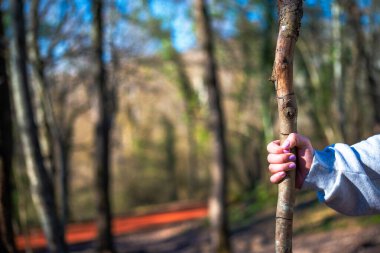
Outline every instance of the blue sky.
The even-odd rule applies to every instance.
[[[185,51],[195,46],[196,42],[191,14],[191,10],[192,0],[147,0],[153,14],[163,20],[164,27],[171,30],[172,37],[175,46],[178,50]],[[234,26],[238,13],[233,8],[221,9],[219,0],[209,0],[210,6],[213,11],[222,13],[223,18],[214,19],[214,23],[220,35],[226,37],[231,37],[237,32]],[[320,7],[322,14],[325,18],[331,17],[330,9],[332,0],[306,0],[304,3],[306,7]],[[84,24],[89,24],[91,20],[90,0],[73,0],[80,10],[81,19]],[[118,10],[127,15],[140,5],[141,7],[141,1],[111,0],[118,5]],[[262,23],[262,18],[263,12],[259,4],[256,7],[254,4],[248,15],[249,19],[254,23],[258,24]],[[50,13],[49,19],[54,22],[54,20],[59,18],[65,5],[63,0],[58,0],[56,6],[59,8],[54,8]],[[368,6],[372,0],[359,0],[361,6]],[[249,0],[236,0],[236,2],[242,6],[247,4]],[[126,32],[125,26],[120,25],[120,33]],[[42,0],[43,3],[49,0]]]

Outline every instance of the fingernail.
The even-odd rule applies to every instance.
[[[286,139],[282,145],[283,148],[289,148],[290,144],[291,143],[287,140]]]
[[[279,172],[279,177],[283,178],[284,177],[286,176],[286,173],[284,172]]]
[[[283,153],[290,153],[290,150],[286,149],[285,150],[284,148]]]
[[[296,156],[295,155],[291,155],[291,157],[290,155],[288,159],[291,161],[295,161],[296,160]]]
[[[288,166],[290,170],[291,169],[294,169],[296,166],[296,164],[292,163]]]

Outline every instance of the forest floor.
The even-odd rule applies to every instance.
[[[203,206],[199,205],[182,209],[175,208],[166,212],[142,215],[135,217],[119,218],[119,225],[115,227],[117,231],[115,241],[118,253],[209,253],[209,236],[204,219],[208,210]],[[340,215],[325,206],[314,199],[309,199],[297,205],[295,213],[293,248],[294,253],[330,253],[359,253],[380,252],[380,233],[379,216],[354,218]],[[238,226],[232,229],[232,242],[234,253],[246,253],[253,252],[257,253],[268,252],[274,252],[274,210],[269,210],[257,215],[254,219],[242,226]],[[70,251],[77,253],[87,253],[94,252],[90,237],[86,240],[72,240],[70,244]],[[95,231],[90,223],[85,231]],[[123,232],[123,219],[130,224],[125,223]],[[46,252],[45,250],[38,250],[39,253]],[[76,238],[73,233],[70,238]]]
[[[136,234],[131,234],[117,238],[117,247],[119,253],[166,253],[172,252],[189,253],[209,253],[209,238],[207,230],[201,225],[196,226],[194,223],[190,224],[183,224],[154,231]],[[293,240],[293,253],[376,253],[380,252],[380,226],[371,226],[366,228],[360,227],[345,229],[335,229],[330,231],[313,233],[301,234],[296,235]],[[259,222],[239,231],[235,231],[232,236],[233,252],[236,253],[250,253],[248,252],[263,253],[274,252],[274,224],[272,216],[271,219],[266,219]],[[73,252],[93,252],[90,250],[82,250],[83,248]]]

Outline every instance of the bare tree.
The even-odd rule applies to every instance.
[[[265,17],[266,29],[264,33],[264,37],[261,54],[261,60],[262,58],[261,66],[263,73],[269,73],[272,66],[273,61],[273,57],[270,57],[275,47],[274,43],[275,39],[274,35],[276,27],[275,16],[275,12],[276,0],[264,0],[263,3],[263,7],[265,10]],[[273,99],[272,92],[273,88],[266,84],[268,83],[263,81],[260,87],[261,108],[261,113],[263,128],[263,132],[264,138],[263,143],[265,144],[273,140],[274,136],[273,126],[274,124],[274,115],[271,109],[271,102]],[[267,80],[268,76],[265,76],[266,81]]]
[[[43,161],[34,114],[32,107],[28,75],[26,65],[27,59],[25,35],[24,4],[22,0],[14,0],[11,5],[12,22],[11,55],[10,60],[11,64],[12,86],[12,92],[17,121],[24,154],[27,172],[30,181],[32,197],[40,218],[44,232],[48,242],[48,247],[51,252],[66,252],[66,246],[62,227],[56,213],[56,205],[54,197],[54,190]]]
[[[338,125],[343,141],[347,140],[346,122],[345,97],[345,91],[346,89],[343,71],[342,56],[342,49],[343,45],[342,41],[341,22],[341,6],[337,3],[332,3],[331,12],[332,10],[332,37],[334,45],[333,48],[332,56],[333,72],[335,88],[336,100],[336,111],[338,114]]]
[[[163,28],[163,20],[154,16],[148,5],[148,1],[144,1],[144,9],[149,10],[149,19],[142,21],[134,19],[129,16],[129,20],[134,22],[135,24],[139,25],[148,30],[151,36],[161,41],[165,45],[164,50],[165,50],[164,54],[173,65],[176,76],[178,90],[183,100],[185,111],[185,118],[187,131],[188,159],[187,165],[188,169],[188,175],[187,179],[188,183],[188,196],[190,197],[193,195],[197,185],[197,175],[198,159],[196,149],[197,151],[197,142],[195,136],[195,129],[197,124],[196,117],[199,111],[199,100],[197,92],[194,89],[186,69],[186,65],[180,53],[174,46],[173,35],[168,29]]]
[[[55,136],[51,133],[57,133],[58,128],[53,124],[54,120],[52,116],[52,108],[50,98],[47,93],[44,62],[41,58],[38,42],[39,23],[40,19],[38,10],[40,5],[40,0],[32,0],[30,7],[31,18],[30,23],[31,31],[28,37],[29,38],[28,55],[31,63],[33,76],[35,81],[31,86],[33,89],[34,101],[39,105],[35,107],[36,115],[36,122],[39,132],[39,137],[41,144],[41,150],[44,157],[45,166],[50,173],[52,181],[53,180],[56,172],[54,152],[54,144]]]
[[[197,36],[200,49],[203,55],[203,67],[204,65],[203,78],[204,84],[207,88],[209,105],[209,122],[211,130],[213,134],[213,163],[211,169],[211,190],[209,204],[210,211],[209,212],[211,224],[211,242],[212,252],[230,252],[230,245],[228,231],[227,205],[226,201],[227,195],[227,189],[226,174],[228,166],[227,148],[225,134],[225,121],[222,106],[220,86],[217,75],[217,65],[215,55],[213,40],[213,35],[211,27],[211,20],[209,14],[207,5],[205,0],[195,0],[195,16],[197,32]]]
[[[176,141],[176,137],[175,128],[172,122],[168,118],[164,116],[162,120],[162,124],[164,129],[165,135],[164,142],[165,156],[165,165],[167,172],[167,176],[168,182],[171,186],[169,190],[169,197],[172,202],[178,200],[178,191],[177,187],[178,183],[176,181],[176,166],[177,160],[175,147]]]
[[[331,124],[332,122],[329,121],[329,115],[325,112],[329,110],[320,101],[326,100],[325,94],[321,94],[320,90],[323,89],[322,85],[322,81],[318,71],[318,59],[316,59],[315,54],[312,54],[311,50],[307,43],[304,39],[300,38],[295,46],[298,50],[300,58],[303,63],[307,80],[308,85],[305,86],[305,97],[299,96],[300,102],[305,106],[305,110],[307,110],[311,120],[315,126],[314,130],[318,139],[323,141],[326,145],[334,141],[335,136],[339,135],[335,130]]]
[[[380,73],[379,69],[375,65],[375,61],[369,49],[369,44],[364,29],[362,25],[362,12],[356,0],[350,0],[346,1],[338,1],[348,13],[348,18],[352,28],[355,33],[356,45],[364,63],[365,69],[366,69],[368,89],[370,96],[370,98],[374,112],[373,115],[374,129],[377,133],[380,129],[380,87],[379,83],[380,77]]]
[[[193,195],[197,185],[197,173],[198,161],[196,149],[197,149],[197,142],[195,138],[196,116],[198,112],[199,108],[199,102],[198,97],[196,92],[193,88],[191,84],[190,79],[186,71],[185,64],[182,58],[176,49],[175,49],[172,41],[170,41],[170,46],[169,51],[170,59],[175,67],[178,82],[179,90],[182,96],[185,108],[186,113],[187,143],[189,148],[188,159],[188,193],[189,197]]]
[[[73,21],[69,19],[69,14],[77,11],[70,1],[58,23],[52,27],[52,31],[45,35],[50,42],[47,51],[46,55],[42,56],[38,41],[41,37],[41,27],[46,26],[44,18],[51,7],[53,1],[47,2],[43,7],[43,2],[39,0],[32,0],[30,6],[30,25],[29,58],[34,79],[34,83],[35,93],[37,98],[39,114],[43,117],[40,128],[45,128],[45,138],[48,145],[47,155],[49,156],[48,164],[52,173],[52,180],[59,180],[57,185],[59,200],[58,201],[62,223],[64,227],[70,217],[69,192],[70,175],[71,170],[70,165],[75,121],[89,108],[88,103],[72,103],[68,104],[68,99],[75,91],[80,86],[73,80],[60,85],[58,81],[53,82],[48,74],[48,66],[54,66],[54,49],[59,46],[59,42],[66,41],[70,38],[67,31],[63,29]],[[71,35],[75,39],[76,35]],[[61,72],[61,77],[65,77]],[[59,123],[57,119],[59,114]],[[67,61],[67,58],[62,59]]]
[[[39,126],[41,134],[40,135],[40,139],[44,139],[45,145],[45,151],[49,157],[48,162],[45,162],[45,166],[50,169],[51,175],[51,180],[54,180],[55,170],[55,160],[54,151],[56,147],[61,147],[55,144],[62,139],[60,135],[60,130],[56,122],[50,94],[48,92],[47,82],[45,72],[45,64],[41,57],[38,43],[39,23],[40,19],[39,14],[40,0],[32,0],[30,8],[31,12],[31,23],[30,43],[28,48],[29,52],[29,57],[35,82],[35,93],[38,104],[36,107],[36,114],[41,117]],[[46,130],[44,132],[40,129]]]
[[[102,15],[103,9],[103,0],[96,0],[92,2],[93,22],[93,43],[95,55],[94,63],[95,65],[95,77],[94,81],[97,92],[98,116],[98,120],[96,124],[95,139],[95,155],[94,159],[96,168],[96,188],[97,218],[98,233],[97,246],[97,252],[114,252],[112,233],[112,218],[109,192],[110,170],[110,134],[112,126],[112,120],[113,110],[110,97],[111,93],[107,85],[107,75],[105,65],[103,58],[104,57],[103,28],[104,28]]]
[[[35,80],[36,93],[40,106],[36,108],[41,111],[46,128],[47,136],[44,137],[48,143],[49,148],[48,152],[50,157],[50,167],[57,167],[59,172],[59,180],[61,212],[61,220],[64,227],[66,223],[69,215],[68,187],[69,169],[70,146],[72,138],[73,126],[75,119],[78,114],[77,111],[81,112],[84,110],[80,107],[73,109],[71,115],[75,115],[74,119],[64,120],[58,125],[52,100],[52,96],[48,86],[48,79],[46,75],[45,61],[41,55],[38,43],[40,24],[40,16],[39,10],[41,2],[40,0],[32,0],[30,7],[31,19],[31,28],[29,53],[32,70]],[[61,29],[66,19],[65,16],[61,20],[57,30]],[[61,92],[62,97],[66,99],[67,92]],[[62,118],[68,114],[65,109],[65,113],[61,114]],[[52,180],[55,180],[53,172]],[[56,30],[56,35],[60,33]],[[49,48],[50,53],[53,49]],[[55,169],[51,169],[51,171],[55,171]],[[51,57],[49,54],[47,57]]]
[[[13,210],[11,198],[13,187],[11,178],[12,166],[12,160],[13,148],[11,106],[10,96],[11,96],[8,78],[6,68],[6,61],[7,49],[4,31],[3,16],[3,11],[0,7],[0,252],[9,253],[16,252],[15,244],[13,234],[12,222]],[[0,1],[0,6],[2,6],[2,1]]]

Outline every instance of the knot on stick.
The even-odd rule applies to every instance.
[[[292,119],[297,115],[297,111],[296,108],[292,107],[288,107],[288,106],[284,108],[284,111],[285,115],[288,119]]]
[[[282,109],[282,111],[285,117],[291,120],[297,116],[297,108],[295,99],[296,98],[292,97],[296,95],[293,92],[276,98],[278,99]]]

